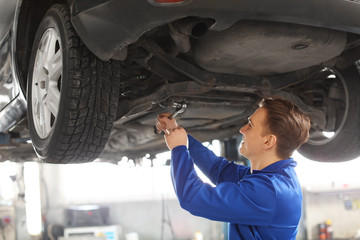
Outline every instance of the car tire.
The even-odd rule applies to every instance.
[[[47,12],[39,26],[34,41],[29,67],[27,94],[29,131],[34,148],[38,156],[43,162],[54,163],[79,163],[92,161],[97,158],[104,148],[110,134],[116,114],[119,93],[120,69],[119,63],[115,61],[102,61],[92,54],[82,42],[71,24],[69,9],[64,5],[54,5]]]
[[[357,158],[360,154],[360,78],[358,69],[355,66],[340,72],[336,71],[334,72],[342,86],[342,99],[336,99],[332,104],[336,118],[335,130],[331,133],[334,135],[330,137],[326,137],[318,130],[311,129],[308,142],[302,145],[299,150],[299,153],[308,158],[313,160],[325,162],[341,162],[351,160]],[[340,95],[338,92],[336,95]]]

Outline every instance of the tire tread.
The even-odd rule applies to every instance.
[[[65,23],[67,35],[67,41],[69,48],[69,78],[70,84],[67,90],[66,111],[60,136],[57,136],[57,143],[55,148],[44,161],[55,163],[79,163],[92,161],[98,157],[104,148],[111,131],[113,122],[115,118],[119,93],[120,81],[120,75],[116,74],[120,65],[111,60],[107,61],[102,61],[92,54],[82,42],[72,26],[70,19],[69,9],[64,5],[53,5],[61,15]]]

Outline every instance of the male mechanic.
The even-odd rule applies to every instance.
[[[171,172],[174,188],[181,206],[192,214],[210,219],[229,223],[229,240],[242,239],[248,240],[255,239],[269,239],[284,240],[295,239],[301,212],[302,192],[294,169],[296,162],[289,156],[307,140],[309,135],[310,119],[293,104],[285,99],[277,98],[267,98],[262,100],[258,108],[248,119],[248,123],[240,129],[243,139],[240,148],[240,153],[251,161],[251,168],[235,164],[217,156],[179,126],[174,119],[169,119],[170,114],[160,114],[156,123],[158,130],[164,131],[166,144],[171,151]],[[202,182],[194,170],[194,163],[202,170],[217,187],[213,187]]]

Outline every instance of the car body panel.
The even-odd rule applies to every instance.
[[[11,29],[14,28],[16,12],[18,1],[0,1],[2,7],[0,10],[0,40],[1,38],[0,47],[0,132],[4,132],[7,131],[22,119],[26,113],[26,104],[25,97],[21,89],[19,82],[14,73],[13,60],[13,43],[15,36]]]
[[[11,100],[15,98],[18,93],[18,89],[16,89],[13,85],[11,69],[11,43],[10,45],[11,37],[11,29],[13,21],[15,10],[16,5],[16,1],[11,1],[1,0],[0,3],[2,7],[0,9],[0,110],[4,108]]]
[[[0,51],[0,132],[4,132],[9,130],[12,127],[24,117],[26,113],[26,103],[25,98],[17,81],[13,76],[12,72],[11,63],[12,56],[11,55],[9,39],[1,46]]]
[[[15,12],[17,1],[15,0],[7,1],[9,0],[0,0],[0,6],[1,4],[0,13],[0,45],[1,47],[2,43],[6,37],[9,33],[11,29]]]
[[[74,0],[73,5],[82,5],[81,12],[74,12],[72,22],[79,35],[81,36],[88,48],[100,58],[104,60],[108,60],[115,54],[130,44],[137,41],[139,37],[149,30],[164,24],[189,16],[199,16],[213,19],[217,22],[211,27],[211,30],[220,31],[225,29],[237,22],[244,19],[253,20],[261,20],[302,24],[311,26],[322,27],[356,33],[360,33],[360,23],[359,19],[360,5],[358,1],[336,0],[329,0],[325,1],[315,0],[302,1],[298,0],[287,1],[279,0],[270,1],[254,0],[241,1],[233,0],[219,1],[202,0],[190,1],[186,4],[180,5],[176,4],[172,5],[161,5],[151,4],[155,1],[133,0],[130,5],[127,1],[118,0],[108,1],[103,1],[94,7],[94,2],[86,4],[87,0]],[[343,12],[347,14],[339,14],[339,8]]]
[[[9,42],[10,38],[8,37],[3,43],[0,47],[0,64],[1,62],[0,69],[0,110],[1,110],[11,102],[11,100],[15,98],[19,91],[14,85],[14,83],[11,70],[11,53],[10,48],[11,46]]]

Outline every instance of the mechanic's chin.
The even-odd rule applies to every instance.
[[[244,147],[245,143],[246,142],[242,141],[239,148],[239,152],[242,156],[246,156],[244,154],[245,152],[245,148],[244,150],[245,146]]]

